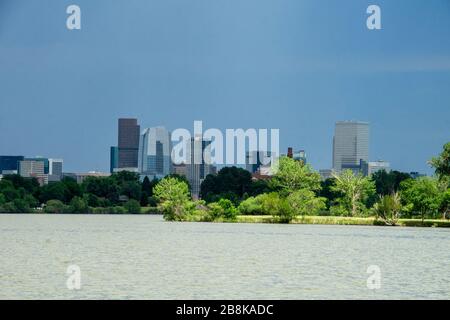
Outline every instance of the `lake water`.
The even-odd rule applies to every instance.
[[[450,229],[301,225],[183,223],[164,222],[160,216],[68,215],[0,215],[0,299],[181,299],[415,299],[450,299]],[[81,272],[81,290],[68,290],[66,283],[68,276],[66,272],[69,265],[77,265]],[[381,280],[379,289],[369,289],[367,268],[372,265],[379,266]]]

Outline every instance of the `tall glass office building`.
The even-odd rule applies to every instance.
[[[140,127],[137,122],[137,119],[132,119],[122,118],[118,120],[118,168],[138,168],[138,159],[139,139]]]
[[[114,173],[114,169],[118,168],[119,148],[115,146],[111,146],[110,149],[110,173]]]
[[[369,122],[351,121],[338,121],[335,126],[335,132],[333,142],[333,169],[337,172],[341,172],[342,170],[349,169],[355,172],[364,172],[364,166],[367,165],[369,157]]]
[[[190,139],[187,146],[187,158],[188,162],[186,166],[187,179],[191,187],[191,193],[194,198],[198,198],[200,194],[200,190],[201,184],[208,174],[213,174],[213,166],[210,164],[211,160],[211,140],[204,140],[201,136],[197,136]]]
[[[138,167],[139,173],[142,175],[151,176],[159,178],[169,175],[172,171],[171,151],[172,149],[170,136],[170,132],[163,127],[152,127],[144,130],[141,135],[139,144]]]
[[[3,171],[8,172],[18,171],[19,167],[19,162],[23,160],[24,160],[24,156],[0,156],[0,175]]]

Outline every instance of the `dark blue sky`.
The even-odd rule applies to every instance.
[[[288,146],[306,149],[309,160],[316,169],[331,167],[333,129],[336,120],[361,120],[371,122],[370,158],[389,160],[393,168],[408,171],[416,170],[431,173],[425,161],[441,151],[443,144],[450,140],[450,0],[336,1],[312,0],[133,0],[0,0],[0,154],[38,155],[65,158],[65,171],[109,170],[109,147],[117,142],[117,117],[138,117],[142,127],[164,125],[171,130],[180,127],[192,129],[193,120],[203,120],[205,128],[280,128],[282,151]],[[66,27],[66,6],[77,3],[82,9],[82,31],[69,31]],[[366,9],[369,4],[378,4],[382,10],[382,31],[369,31],[366,27]]]

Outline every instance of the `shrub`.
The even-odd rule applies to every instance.
[[[62,201],[58,200],[51,200],[47,201],[44,211],[44,212],[49,213],[62,213],[67,212],[67,208]]]
[[[112,213],[110,208],[100,207],[89,207],[89,212],[93,214],[107,214]]]
[[[5,213],[15,213],[17,212],[17,208],[14,206],[13,202],[7,202],[0,206],[0,212]]]
[[[144,207],[141,209],[141,213],[144,214],[156,214],[160,213],[157,207]]]
[[[266,194],[261,197],[262,205],[262,209],[265,214],[270,214],[279,218],[280,222],[288,223],[295,217],[295,213],[290,206],[288,202],[285,198],[280,197],[279,193],[274,192],[272,193]]]
[[[17,213],[27,213],[31,211],[30,207],[27,201],[23,199],[15,199],[13,202],[15,208]]]
[[[287,198],[288,203],[292,210],[294,215],[315,215],[326,208],[326,204],[325,203],[326,199],[321,197],[316,197],[315,192],[305,189],[301,189],[290,194]]]
[[[89,208],[87,202],[81,198],[76,196],[71,200],[69,207],[69,211],[72,213],[87,213],[89,212]]]
[[[228,199],[220,199],[218,203],[219,206],[222,207],[223,211],[223,217],[231,220],[235,218],[237,214],[237,211],[232,201]]]
[[[127,209],[121,206],[116,206],[108,208],[110,209],[110,213],[113,214],[124,214],[128,213]]]
[[[39,203],[37,199],[30,194],[26,194],[24,197],[24,199],[27,203],[29,208],[34,208],[38,207]]]
[[[221,199],[217,202],[209,203],[208,208],[209,220],[212,221],[221,218],[229,220],[233,220],[235,219],[237,215],[237,211],[233,203],[228,199]]]
[[[6,198],[1,192],[0,194],[0,206],[1,206],[6,203]]]
[[[213,221],[223,216],[223,209],[217,202],[213,202],[213,203],[208,204],[208,213],[207,217],[204,217],[208,220],[206,221]]]
[[[380,197],[379,201],[374,205],[373,210],[376,216],[382,220],[386,225],[392,225],[392,226],[396,225],[400,216],[402,208],[401,200],[397,191],[391,195],[387,195]]]
[[[261,196],[256,196],[258,197],[251,197],[241,202],[238,208],[239,213],[243,215],[258,215],[263,214],[262,206],[261,201]]]
[[[176,178],[171,177],[167,177],[158,182],[158,183],[154,188],[154,194],[159,203],[158,209],[163,213],[165,219],[171,221],[182,221],[186,219],[186,215],[190,214],[190,210],[195,207],[194,203],[190,201],[189,190],[187,183]]]
[[[124,207],[128,213],[133,214],[138,214],[141,212],[141,208],[140,204],[137,200],[131,199],[125,203],[124,206]]]

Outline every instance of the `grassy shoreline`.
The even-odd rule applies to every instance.
[[[386,226],[384,222],[374,217],[353,217],[331,216],[297,216],[289,224],[329,225],[340,225],[371,226]],[[275,216],[267,215],[238,215],[234,220],[220,219],[213,221],[213,223],[252,223],[261,224],[265,223],[274,224],[283,224]],[[422,219],[399,219],[396,226],[399,227],[429,227],[450,228],[450,220],[434,219],[425,219],[422,223]],[[128,213],[123,213],[119,214],[113,213],[51,213],[39,212],[17,213],[0,213],[0,215],[21,214],[44,215],[114,215],[118,216],[123,215],[141,215],[162,215],[161,213],[155,212],[155,208],[142,208],[140,213],[136,214]],[[199,220],[190,219],[185,222],[207,222]]]
[[[289,223],[294,224],[306,224],[329,225],[351,225],[374,226],[386,226],[383,222],[373,217],[364,218],[360,217],[351,217],[329,216],[298,216]],[[450,228],[450,220],[443,220],[425,219],[422,223],[422,219],[400,219],[397,224],[397,226],[408,227],[433,227]],[[272,216],[261,216],[239,215],[234,222],[241,223],[280,223]]]

